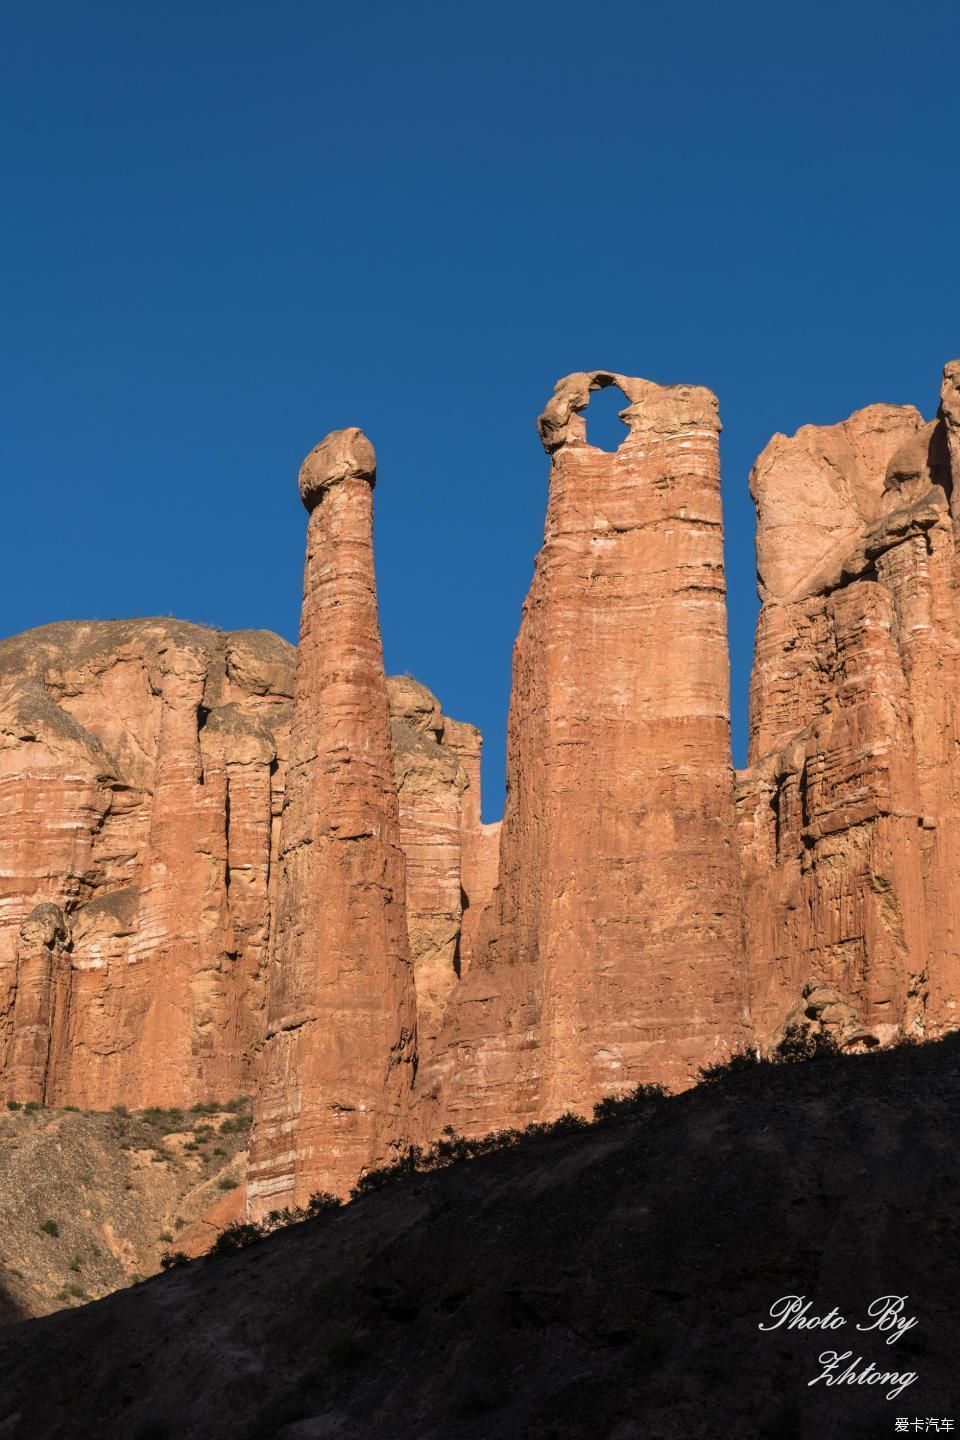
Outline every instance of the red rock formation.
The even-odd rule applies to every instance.
[[[949,444],[956,445],[956,366],[946,367],[941,421],[927,423],[913,407],[871,406],[837,426],[801,428],[794,437],[775,436],[754,466],[750,485],[757,504],[761,609],[751,690],[750,765],[740,778],[739,797],[753,1013],[759,1036],[768,1042],[803,998],[825,985],[851,1006],[860,1023],[846,1027],[846,1038],[887,1041],[901,1031],[931,1033],[960,1020],[960,895],[952,874],[960,845],[960,731],[955,700],[960,691],[960,575],[951,502],[960,473],[955,447],[953,482],[949,472]]]
[[[0,1084],[9,1095],[89,1108],[156,1103],[186,1104],[250,1090],[255,1043],[262,1035],[272,811],[279,809],[292,677],[292,646],[263,632],[222,633],[169,620],[52,625],[0,643],[0,970]],[[20,1056],[25,971],[39,975],[45,949],[66,988],[48,1044],[29,1086]],[[37,904],[62,908],[68,934],[58,948],[22,946],[20,927]]]
[[[450,992],[458,981],[461,916],[461,809],[467,777],[455,753],[442,744],[445,723],[437,700],[425,687],[408,677],[393,677],[388,681],[392,722],[392,742],[399,803],[400,841],[406,860],[406,915],[416,988],[418,1051],[421,1064],[435,1039]]]
[[[373,448],[358,429],[335,431],[311,452],[300,471],[300,493],[310,513],[287,791],[282,821],[266,1044],[262,1058],[248,1175],[248,1200],[253,1214],[305,1200],[316,1190],[345,1192],[365,1167],[383,1160],[405,1131],[415,1055],[415,1001],[404,906],[404,869],[372,555]]]
[[[462,799],[460,823],[461,835],[460,879],[462,908],[458,953],[458,971],[462,978],[469,970],[478,941],[481,923],[491,901],[497,881],[501,822],[483,823],[481,809],[481,765],[482,735],[475,726],[444,717],[443,743],[457,755],[465,775],[465,787]]]
[[[689,1084],[699,1064],[740,1038],[744,1021],[740,891],[734,831],[716,402],[710,392],[594,372],[561,380],[539,426],[552,463],[546,531],[515,651],[508,743],[508,796],[501,843],[496,915],[446,1028],[445,1049],[429,1082],[446,1119],[471,1133],[568,1109],[589,1113],[596,1100],[646,1081]],[[583,416],[591,389],[615,383],[627,397],[629,435],[614,455],[587,444]]]
[[[11,1010],[11,1035],[7,1065],[11,1092],[27,1101],[48,1102],[51,1052],[61,1054],[65,1046],[69,999],[69,958],[66,952],[68,931],[62,911],[56,905],[40,904],[21,925]]]
[[[0,841],[6,861],[0,874],[0,1089],[11,1097],[93,1108],[192,1103],[252,1091],[265,1028],[266,955],[277,893],[279,825],[289,734],[295,651],[267,633],[226,635],[177,622],[152,620],[50,626],[0,643]],[[425,1034],[430,1034],[462,967],[461,904],[469,892],[482,912],[495,879],[488,845],[497,828],[479,823],[479,732],[442,716],[436,699],[414,681],[398,676],[391,683],[402,846],[409,866],[409,931],[417,969]],[[63,909],[65,936],[56,949],[23,946],[20,928],[37,905]],[[67,983],[54,1033],[41,1040],[42,1020],[27,1018],[31,993],[42,1017],[40,975],[55,973]],[[469,870],[486,843],[486,871]]]

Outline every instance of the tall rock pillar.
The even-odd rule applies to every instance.
[[[479,1130],[571,1109],[588,1114],[597,1100],[647,1081],[682,1087],[696,1078],[697,1066],[725,1051],[745,1033],[741,895],[734,815],[716,398],[708,391],[591,371],[561,380],[539,424],[552,469],[545,535],[516,643],[508,735],[508,792],[501,842],[496,916],[463,988],[435,1083],[444,1116],[460,1130]],[[583,416],[591,392],[611,384],[625,393],[628,435],[614,454],[588,444]]]
[[[310,453],[299,472],[300,494],[310,514],[288,777],[281,827],[277,907],[269,981],[267,1029],[251,1144],[247,1199],[252,1215],[304,1200],[317,1189],[345,1193],[364,1168],[384,1160],[402,1137],[415,1058],[415,997],[405,918],[404,874],[372,551],[373,448],[360,429],[335,430]]]

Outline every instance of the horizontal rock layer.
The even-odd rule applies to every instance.
[[[267,961],[276,890],[279,827],[288,761],[296,650],[269,632],[224,632],[164,619],[52,625],[0,642],[0,1093],[11,1098],[98,1109],[187,1104],[253,1092],[264,1034]],[[461,892],[484,896],[458,857],[481,844],[478,731],[442,717],[435,698],[418,685],[437,717],[418,780],[413,784],[400,745],[396,746],[401,835],[425,901],[411,906],[410,945],[428,1010],[431,985],[443,992],[457,979]],[[441,886],[430,879],[431,857],[452,843]],[[459,762],[466,737],[477,761],[469,781]],[[398,699],[393,726],[402,734],[410,724],[406,706]],[[474,809],[460,805],[469,790]],[[435,934],[449,931],[439,950]]]
[[[945,371],[940,418],[927,423],[913,407],[872,405],[835,426],[802,428],[794,437],[775,436],[754,466],[750,484],[757,506],[761,608],[751,686],[749,767],[740,777],[738,796],[754,1025],[763,1040],[774,1039],[788,1014],[817,1020],[816,992],[827,986],[851,1009],[841,1033],[866,1043],[884,1042],[900,1033],[935,1034],[960,1020],[960,893],[953,873],[960,844],[960,572],[957,549],[957,365]]]

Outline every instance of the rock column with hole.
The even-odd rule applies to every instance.
[[[545,534],[515,649],[508,737],[508,796],[501,840],[496,919],[462,989],[445,1059],[434,1079],[450,1123],[471,1132],[572,1110],[589,1114],[595,1101],[642,1083],[691,1084],[699,1065],[723,1053],[744,1034],[745,1008],[739,869],[735,843],[716,398],[708,391],[594,372],[561,380],[539,424],[552,469]],[[587,444],[583,413],[592,390],[611,383],[625,392],[628,436],[614,454]]]
[[[376,598],[372,545],[373,448],[361,431],[335,431],[311,452],[300,471],[300,493],[310,514],[287,789],[282,819],[275,930],[269,982],[267,1033],[255,1110],[248,1178],[248,1205],[253,1215],[305,1200],[318,1189],[344,1194],[366,1167],[386,1161],[405,1134],[415,1055],[415,999],[404,903],[404,858],[400,846],[398,803]]]

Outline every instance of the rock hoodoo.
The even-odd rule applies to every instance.
[[[415,995],[406,923],[404,866],[371,543],[375,452],[360,430],[334,431],[311,452],[300,471],[300,493],[310,514],[287,784],[281,824],[275,925],[272,945],[265,1044],[261,1062],[248,1177],[248,1200],[254,1214],[307,1199],[314,1190],[345,1192],[364,1167],[387,1158],[406,1132],[415,1058]]]

